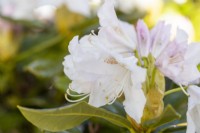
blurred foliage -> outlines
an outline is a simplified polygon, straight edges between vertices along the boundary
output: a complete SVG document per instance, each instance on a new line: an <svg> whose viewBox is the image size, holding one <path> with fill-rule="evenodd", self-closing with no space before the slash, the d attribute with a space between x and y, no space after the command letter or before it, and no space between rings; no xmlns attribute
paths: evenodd
<svg viewBox="0 0 200 133"><path fill-rule="evenodd" d="M51 22L46 22L44 23L36 20L32 21L28 20L15 20L6 16L0 15L0 21L6 24L0 30L0 108L0 133L38 133L42 132L31 124L27 122L17 109L16 106L20 105L37 108L45 108L56 107L67 104L67 102L64 97L65 90L70 82L64 74L62 63L64 56L68 53L67 48L69 42L74 35L78 35L82 36L89 33L93 30L98 31L98 19L96 15L89 18L71 12L64 6L57 9L55 19ZM200 0L189 0L183 4L178 4L171 0L164 0L163 8L156 15L161 15L170 10L177 12L190 20L194 27L195 33L195 40L200 40L200 24L199 26L200 18ZM171 103L173 108L180 114L182 115L181 119L160 126L155 132L167 132L180 133L185 132L186 127L181 125L176 127L179 131L174 132L175 128L170 126L173 124L177 124L178 122L185 123L186 121L185 115L187 107L187 98L181 91L173 94L169 95L164 98L165 106ZM72 129L68 131L58 132L61 133L79 133L83 131L86 133L97 129L99 133L108 133L113 132L126 133L127 131L122 128L113 125L103 120L93 118L84 123L78 128ZM150 15L155 15L149 12L146 13L136 10L130 14L125 14L119 11L118 14L119 18L134 24L140 18L144 18L147 23L151 26L153 26L157 20L153 18L159 18L159 16L153 17ZM117 102L111 106L105 106L104 108L121 115L125 116L124 110L116 110L122 105ZM167 89L172 89L175 85L168 79L166 85Z"/></svg>
<svg viewBox="0 0 200 133"><path fill-rule="evenodd" d="M74 35L78 35L82 36L90 33L92 29L97 31L99 25L97 15L89 18L71 12L64 6L62 6L57 9L54 21L44 23L36 20L32 21L28 20L17 20L4 16L0 15L0 21L2 21L4 28L6 24L5 30L0 29L0 102L1 103L0 110L0 133L38 133L42 132L31 124L27 122L17 109L16 106L20 105L37 108L45 108L56 107L67 104L64 95L70 81L64 74L62 63L64 56L68 53L67 48L69 42ZM93 123L98 126L100 122L102 127L102 132L120 131L116 127L111 124L105 124L105 122L97 121L93 118ZM121 18L130 22L136 22L134 21L144 14L131 14L129 17L119 12ZM89 132L89 130L93 130L89 123L86 123L81 127L82 131ZM78 128L61 133L69 133L67 132L79 133ZM117 111L111 107L104 107L110 110Z"/></svg>

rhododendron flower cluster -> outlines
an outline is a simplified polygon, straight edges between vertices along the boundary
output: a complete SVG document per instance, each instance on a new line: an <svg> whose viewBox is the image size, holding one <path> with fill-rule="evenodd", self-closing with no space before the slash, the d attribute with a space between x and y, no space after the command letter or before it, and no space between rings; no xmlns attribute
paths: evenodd
<svg viewBox="0 0 200 133"><path fill-rule="evenodd" d="M167 77L173 81L185 91L183 87L184 86L188 87L188 92L190 96L189 101L187 117L190 122L188 125L188 133L200 132L199 122L200 114L197 112L200 111L199 106L200 105L198 100L200 88L191 84L197 81L200 77L200 73L197 67L200 62L200 49L200 45L197 43L188 44L188 36L183 30L177 29L175 36L172 36L170 25L166 25L165 22L159 22L156 26L149 30L146 24L141 19L137 23L135 28L133 25L118 19L115 12L113 4L110 0L105 2L98 12L98 14L100 25L98 33L92 33L83 37L79 40L79 36L75 36L69 44L69 50L70 54L66 56L64 62L63 62L65 74L72 80L66 95L67 101L76 102L89 97L88 103L96 107L100 107L107 104L111 104L118 98L123 95L124 97L123 103L125 111L131 119L135 120L138 124L155 116L147 116L152 113L147 113L148 111L153 110L159 115L163 110L163 104L162 100L164 96L164 77ZM153 99L155 102L155 98L151 94L159 97L156 103L156 108L155 110L151 104ZM79 97L77 98L73 100L72 97Z"/></svg>

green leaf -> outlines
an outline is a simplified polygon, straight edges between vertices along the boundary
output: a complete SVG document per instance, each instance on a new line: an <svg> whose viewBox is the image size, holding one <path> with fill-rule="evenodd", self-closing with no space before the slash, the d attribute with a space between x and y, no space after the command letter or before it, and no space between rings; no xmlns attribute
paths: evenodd
<svg viewBox="0 0 200 133"><path fill-rule="evenodd" d="M187 125L185 122L184 124L172 125L163 129L160 131L158 132L161 133L170 133L168 132L173 133L177 133L186 132Z"/></svg>
<svg viewBox="0 0 200 133"><path fill-rule="evenodd" d="M143 127L148 128L155 128L162 125L172 121L180 118L181 117L180 114L177 113L171 105L168 105L165 109L161 115L162 116L160 116L157 118L147 121L143 124Z"/></svg>
<svg viewBox="0 0 200 133"><path fill-rule="evenodd" d="M40 59L36 60L32 62L27 66L25 67L25 71L26 70L35 75L38 77L44 78L48 78L52 77L56 75L62 71L62 68L61 61L54 61L50 59Z"/></svg>
<svg viewBox="0 0 200 133"><path fill-rule="evenodd" d="M51 131L60 131L73 128L74 127L79 125L84 121L92 117L102 118L116 125L130 129L131 125L128 121L128 120L123 117L110 112L101 108L97 108L89 105L85 102L82 102L67 106L65 106L60 108L50 109L31 109L19 106L18 107L19 109L26 119L36 126L44 130Z"/></svg>

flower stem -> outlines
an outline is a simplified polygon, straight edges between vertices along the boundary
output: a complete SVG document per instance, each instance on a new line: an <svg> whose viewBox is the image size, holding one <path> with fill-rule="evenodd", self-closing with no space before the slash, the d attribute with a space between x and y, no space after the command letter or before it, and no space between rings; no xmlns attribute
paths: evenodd
<svg viewBox="0 0 200 133"><path fill-rule="evenodd" d="M183 90L182 89L181 87L177 87L179 88L172 89L168 91L165 92L164 96L166 96L170 94L175 93ZM184 87L183 86L184 90L188 89L185 87Z"/></svg>
<svg viewBox="0 0 200 133"><path fill-rule="evenodd" d="M189 95L180 83L179 85L183 92L186 96L190 96Z"/></svg>

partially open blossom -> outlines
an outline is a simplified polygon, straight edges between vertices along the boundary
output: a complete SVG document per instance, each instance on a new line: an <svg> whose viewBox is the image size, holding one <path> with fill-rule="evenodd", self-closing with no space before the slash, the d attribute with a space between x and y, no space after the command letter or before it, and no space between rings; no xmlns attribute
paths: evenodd
<svg viewBox="0 0 200 133"><path fill-rule="evenodd" d="M190 96L188 100L188 104L187 119L187 133L200 133L200 123L199 125L200 121L200 99L199 101L200 93L200 87L192 85L188 88L188 92Z"/></svg>
<svg viewBox="0 0 200 133"><path fill-rule="evenodd" d="M85 97L89 96L89 104L97 107L113 103L117 97L124 93L125 99L124 104L126 112L139 123L142 116L144 107L146 100L144 94L142 90L142 84L145 80L146 76L146 69L137 66L137 59L134 55L134 51L136 46L136 34L133 26L127 23L121 21L117 19L112 2L107 1L98 12L99 17L101 26L98 35L89 35L84 37L78 41L78 37L74 37L69 46L70 55L66 56L64 62L63 62L65 74L72 80L70 87L70 89L80 94L81 95L82 93ZM69 96L70 94L69 90L68 92Z"/></svg>
<svg viewBox="0 0 200 133"><path fill-rule="evenodd" d="M171 79L176 83L178 84L187 85L191 83L200 78L200 73L197 68L197 66L200 62L199 55L200 57L200 45L197 43L188 44L188 37L185 31L179 29L178 28L176 34L173 38L170 32L171 26L167 24L166 26L164 22L160 22L150 31L148 31L145 24L140 20L137 25L138 42L137 47L141 54L141 56L146 56L146 58L148 54L152 54L156 61L155 64L158 69L167 77ZM150 39L150 43L149 45L149 41ZM150 33L150 38L149 36Z"/></svg>
<svg viewBox="0 0 200 133"><path fill-rule="evenodd" d="M187 85L196 80L200 78L200 73L197 68L197 66L200 62L200 60L196 57L199 57L200 45L198 44L188 44L187 40L188 36L187 35L183 30L177 29L177 33L175 37L172 41L169 41L167 45L156 59L156 65L164 74L164 75L168 77L178 84L180 84ZM196 56L195 58L193 57Z"/></svg>

